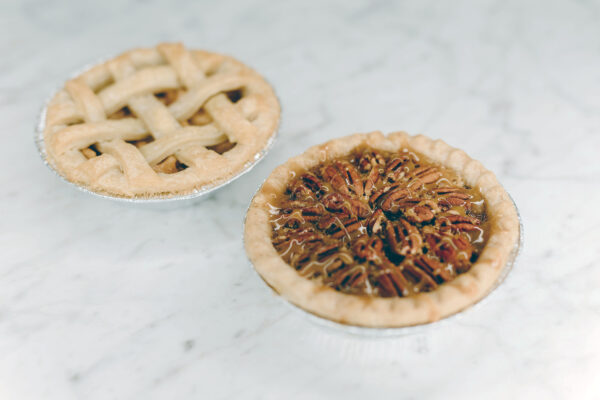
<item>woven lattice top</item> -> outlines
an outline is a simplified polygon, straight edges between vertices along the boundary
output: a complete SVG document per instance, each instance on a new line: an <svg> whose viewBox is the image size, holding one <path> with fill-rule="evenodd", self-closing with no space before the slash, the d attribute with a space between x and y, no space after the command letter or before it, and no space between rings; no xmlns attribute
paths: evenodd
<svg viewBox="0 0 600 400"><path fill-rule="evenodd" d="M93 68L66 83L50 102L47 109L44 137L48 160L64 177L97 192L126 197L148 197L188 193L227 180L241 171L266 145L275 132L279 121L280 107L272 89L255 71L230 57L202 51L188 51L180 44L160 44L156 48L132 50Z"/></svg>

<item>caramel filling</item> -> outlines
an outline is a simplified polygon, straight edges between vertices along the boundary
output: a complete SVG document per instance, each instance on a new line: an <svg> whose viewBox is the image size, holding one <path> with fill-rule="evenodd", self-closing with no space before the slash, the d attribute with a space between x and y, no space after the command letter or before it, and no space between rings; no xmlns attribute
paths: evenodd
<svg viewBox="0 0 600 400"><path fill-rule="evenodd" d="M454 172L406 149L395 154L363 147L355 150L353 154L317 166L293 178L271 206L272 243L283 259L303 276L348 294L385 297L408 296L436 289L440 285L469 270L484 246L487 239L485 203L479 191L466 185Z"/></svg>

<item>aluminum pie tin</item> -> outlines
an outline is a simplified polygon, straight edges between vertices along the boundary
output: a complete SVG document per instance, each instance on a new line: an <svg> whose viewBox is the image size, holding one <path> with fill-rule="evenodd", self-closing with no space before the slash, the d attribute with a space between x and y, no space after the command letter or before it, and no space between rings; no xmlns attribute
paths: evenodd
<svg viewBox="0 0 600 400"><path fill-rule="evenodd" d="M34 140L40 156L44 164L57 176L62 180L71 186L81 191L99 198L108 199L126 204L143 205L161 205L179 207L197 201L205 199L207 195L216 190L229 184L248 172L261 161L272 147L279 132L279 124L275 129L263 148L253 156L251 160L245 163L243 167L239 172L228 179L212 184L203 186L188 193L177 195L160 195L149 197L125 197L98 192L89 189L84 186L71 181L63 175L48 161L46 148L43 134L45 129L48 104L64 86L60 86L48 97L44 103L35 128ZM64 81L75 78L98 64L105 62L115 57L100 58L96 62L87 64L69 75ZM273 86L263 77L263 78L273 89ZM275 95L279 104L281 104L276 94Z"/></svg>
<svg viewBox="0 0 600 400"><path fill-rule="evenodd" d="M421 324L400 327L380 328L343 324L320 316L304 309L294 304L286 299L271 287L256 270L254 265L250 260L250 265L258 277L263 281L265 285L284 305L310 322L331 332L356 337L378 338L406 336L425 333L431 328L449 325L460 319L465 317L469 311L476 310L482 307L486 301L489 301L490 295L493 292L505 281L515 265L524 243L524 236L523 225L520 213L513 198L508 194L515 208L519 222L519 233L515 245L511 251L507 260L495 282L479 300L460 310L439 320ZM245 230L245 220L244 222L244 232ZM243 236L244 246L245 241Z"/></svg>

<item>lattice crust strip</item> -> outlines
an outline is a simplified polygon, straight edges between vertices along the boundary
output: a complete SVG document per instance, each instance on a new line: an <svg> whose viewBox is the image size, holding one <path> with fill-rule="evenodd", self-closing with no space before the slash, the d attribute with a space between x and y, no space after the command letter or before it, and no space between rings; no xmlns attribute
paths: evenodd
<svg viewBox="0 0 600 400"><path fill-rule="evenodd" d="M47 109L44 139L49 162L67 179L95 191L123 197L150 197L158 195L182 194L229 179L236 174L264 148L278 127L280 108L273 90L256 72L230 57L204 51L186 50L182 44L160 44L156 48L132 50L93 68L66 83L50 102ZM173 155L182 168L174 173L159 172L157 165ZM170 105L155 96L169 91L177 95ZM199 112L208 122L198 126L190 123ZM232 148L224 152L217 152L210 148L225 142ZM237 92L237 98L231 99L227 93Z"/></svg>

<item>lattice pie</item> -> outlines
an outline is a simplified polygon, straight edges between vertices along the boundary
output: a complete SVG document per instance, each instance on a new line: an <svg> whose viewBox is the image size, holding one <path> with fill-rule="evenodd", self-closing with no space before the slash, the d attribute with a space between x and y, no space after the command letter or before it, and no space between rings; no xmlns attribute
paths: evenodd
<svg viewBox="0 0 600 400"><path fill-rule="evenodd" d="M394 133L385 138L380 132L337 139L311 149L276 169L266 181L255 197L247 214L245 238L247 252L257 271L272 288L293 303L314 314L346 324L375 327L396 327L430 322L457 312L476 302L488 293L497 280L517 242L519 226L516 210L511 200L493 174L460 150L422 136L413 137L403 133Z"/></svg>
<svg viewBox="0 0 600 400"><path fill-rule="evenodd" d="M279 122L280 107L272 88L254 71L230 57L198 50L187 50L180 44L160 44L156 48L132 50L93 68L66 83L65 87L56 94L47 107L45 128L43 134L48 162L65 178L96 192L121 197L162 197L188 193L221 183L239 173L264 149L275 134Z"/></svg>

